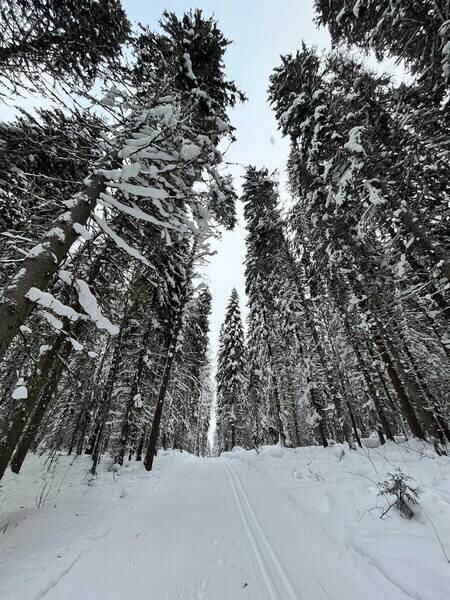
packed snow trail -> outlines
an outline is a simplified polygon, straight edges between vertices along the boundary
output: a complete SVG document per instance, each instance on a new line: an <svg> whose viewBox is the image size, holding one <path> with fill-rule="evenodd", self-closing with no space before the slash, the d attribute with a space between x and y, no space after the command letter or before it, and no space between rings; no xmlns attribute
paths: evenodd
<svg viewBox="0 0 450 600"><path fill-rule="evenodd" d="M261 573L265 581L270 598L277 600L288 599L295 600L300 598L299 592L295 590L290 580L277 557L272 545L268 541L260 525L236 472L227 461L223 461L223 465L229 477L235 496L238 507L250 542L257 558Z"/></svg>
<svg viewBox="0 0 450 600"><path fill-rule="evenodd" d="M238 450L218 458L200 459L178 452L160 452L154 470L148 474L139 463L129 463L115 471L104 460L99 478L89 485L86 476L89 464L86 456L76 460L69 469L70 457L59 457L53 474L43 471L43 458L29 456L20 477L9 473L0 490L0 599L5 600L411 600L443 600L450 597L450 568L428 519L433 520L445 548L450 552L450 483L449 460L404 447L390 447L342 454L341 448L304 448L295 450L267 447L260 454ZM370 512L377 502L375 482L392 470L397 463L423 486L422 500L426 513L409 522L394 514L382 520ZM35 507L38 497L46 498L45 506Z"/></svg>

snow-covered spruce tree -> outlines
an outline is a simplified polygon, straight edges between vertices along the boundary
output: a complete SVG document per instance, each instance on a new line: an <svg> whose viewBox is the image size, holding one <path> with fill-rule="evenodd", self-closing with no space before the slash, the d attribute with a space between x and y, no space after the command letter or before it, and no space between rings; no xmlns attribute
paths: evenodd
<svg viewBox="0 0 450 600"><path fill-rule="evenodd" d="M51 406L56 389L67 367L71 386L86 379L85 373L91 370L89 363L96 354L91 351L92 331L85 327L86 321L80 318L72 319L77 315L81 315L83 308L80 302L91 305L91 310L95 311L97 331L115 332L115 328L107 317L99 310L92 292L99 289L101 283L97 279L103 267L103 276L108 275L103 263L106 257L112 258L114 243L108 239L85 272L86 265L81 260L76 260L72 270L75 282L67 270L61 270L56 286L64 302L65 314L57 316L54 312L53 305L47 310L41 310L34 314L29 324L22 332L24 349L28 353L37 355L37 359L25 361L21 373L29 383L25 397L18 402L13 400L3 425L3 438L0 447L0 471L3 472L12 453L17 446L11 465L14 471L18 471L47 411ZM83 253L91 244L87 244L79 249L76 259L83 259ZM103 287L102 294L103 299L112 293L112 289ZM92 259L96 251L96 247L90 247ZM6 367L16 371L18 367L13 364ZM112 267L112 262L106 262L107 267ZM79 370L79 379L73 376ZM120 254L116 248L116 252L120 260ZM82 298L77 297L82 291Z"/></svg>
<svg viewBox="0 0 450 600"><path fill-rule="evenodd" d="M420 84L425 86L431 94L432 98L439 100L445 93L450 81L450 9L447 0L367 0L363 2L354 0L315 0L319 23L328 26L334 43L345 42L366 50L373 49L379 60L391 56L403 61L418 79Z"/></svg>
<svg viewBox="0 0 450 600"><path fill-rule="evenodd" d="M58 395L60 399L55 406L50 417L51 429L41 433L44 445L67 448L70 453L75 447L78 454L84 449L93 456L94 473L101 453L107 450L115 457L116 462L122 464L126 454L135 454L141 460L144 445L148 436L155 410L155 403L161 389L160 383L167 368L167 352L172 339L172 326L180 306L179 299L185 297L182 282L186 280L185 260L186 248L173 243L168 249L153 247L152 269L146 270L139 269L123 289L126 300L125 304L114 300L121 315L119 335L114 337L109 343L109 354L99 357L100 369L92 370L88 357L78 355L71 362L71 371L79 372L82 379L85 372L90 372L91 380L86 384L90 394L80 396L80 400L70 400L73 416L67 413L67 399L73 386L70 380L62 379ZM183 358L183 326L175 353L174 369L170 378L175 380L168 386L178 391L178 361ZM207 395L201 397L202 409L202 422L197 424L202 428L204 444L206 448L204 425ZM189 300L192 286L188 283L187 310L188 317L197 302ZM115 292L122 288L121 281L116 279L114 286ZM174 442L163 434L163 444L170 445ZM182 397L182 401L194 406L189 397ZM187 437L195 438L194 434L186 432ZM65 433L62 438L60 434L61 427ZM183 403L179 408L185 411Z"/></svg>
<svg viewBox="0 0 450 600"><path fill-rule="evenodd" d="M208 416L210 408L207 402L210 398L205 393L205 383L204 378L207 372L209 320L211 309L211 295L208 288L203 288L187 307L187 312L185 320L178 358L176 362L176 370L171 387L171 410L166 422L164 429L166 440L172 447L202 455L206 452L204 431L208 429Z"/></svg>
<svg viewBox="0 0 450 600"><path fill-rule="evenodd" d="M129 38L131 34L130 24L119 0L98 0L94 2L90 0L12 0L0 6L0 20L2 31L2 37L0 43L0 83L8 90L8 94L19 92L24 89L44 89L44 79L50 85L52 79L60 83L75 85L90 86L102 68L114 69L119 63L121 47Z"/></svg>
<svg viewBox="0 0 450 600"><path fill-rule="evenodd" d="M246 291L249 301L248 336L248 351L251 373L255 376L264 377L264 383L260 382L259 389L262 396L259 400L255 397L256 403L259 407L259 414L255 413L256 421L253 425L255 432L261 427L267 435L273 432L272 441L283 441L285 437L280 399L280 378L278 373L280 340L277 336L276 319L276 300L280 284L280 277L283 267L282 252L281 248L284 242L281 220L277 211L278 196L276 190L276 183L269 176L267 169L259 171L253 167L248 167L245 174L242 199L244 206L244 214L248 233L246 239L247 252L246 257Z"/></svg>
<svg viewBox="0 0 450 600"><path fill-rule="evenodd" d="M244 335L237 291L234 287L226 308L225 318L221 327L217 365L216 379L217 385L217 432L219 448L219 452L232 450L236 445L246 447L250 446L249 417L249 409L246 397L247 374L246 369L246 353L244 341Z"/></svg>
<svg viewBox="0 0 450 600"><path fill-rule="evenodd" d="M50 233L30 256L31 276L35 276L36 264L41 277L45 263L51 272L44 275L47 280L52 292L58 294L68 285L69 299L74 293L74 301L79 305L77 309L67 307L67 300L59 305L55 296L42 294L42 289L34 295L43 308L46 303L50 309L50 317L55 310L58 317L70 317L81 324L86 322L86 314L93 306L85 276L77 277L88 266L94 252L102 247L100 241L109 238L122 256L133 262L142 263L152 272L156 246L164 265L166 250L178 239L189 238L192 231L197 236L208 232L206 206L211 202L211 211L217 221L231 226L234 220L234 195L229 179L220 176L215 167L221 157L214 149L221 137L231 132L225 113L226 106L221 105L220 101L232 103L236 100L230 95L204 105L199 102L199 97L206 101L213 85L224 83L228 90L235 89L220 72L204 85L199 77L192 83L189 69L186 76L192 85L183 90L167 77L164 82L151 80L151 67L149 79L141 84L142 93L138 91L139 82L135 72L132 77L137 90L134 96L126 97L133 109L149 101L154 107L140 114L136 126L136 133L118 153L114 149L114 143L131 131L128 124L133 122L132 111L122 134L119 126L109 127L108 141L99 148L105 162L113 152L118 169L96 169L95 174L82 184L92 191L92 179L96 179L95 194L89 197L92 202L86 203L82 193L69 202L69 210L60 219L62 227L51 228ZM130 265L120 270L122 262L108 263L108 256L92 281L112 275L111 283L122 281L124 286L124 297L130 284ZM75 406L72 414L77 414L83 424L83 435L73 439L77 444L77 450L83 447L88 414L92 415L89 398L84 398L80 410ZM53 255L51 268L48 261L53 247L58 250L61 262L65 261L65 272L61 271L57 282ZM110 109L121 115L119 104L125 96L117 90L106 99ZM45 436L59 446L72 443L53 432L51 422ZM207 175L209 192L191 192L192 184ZM93 220L89 220L92 208L98 205L93 196L101 193L103 214L97 211ZM179 78L179 69L174 68L178 60L167 44L169 55L163 64L172 65ZM67 238L75 239L80 233L83 237L75 252L69 253L70 245ZM102 367L111 368L111 361L102 354ZM8 315L14 305L10 296L5 304ZM215 45L220 56L223 49L223 36ZM67 411L62 407L52 414L64 415L67 424ZM205 43L205 38L195 37L191 44ZM53 236L59 240L55 247L47 241ZM77 215L73 229L71 218L75 207ZM218 30L210 19L210 29L218 35ZM98 310L90 318L98 323ZM86 225L93 229L93 241L87 230ZM181 58L181 65L186 65L185 51ZM16 350L17 344L14 339L11 358ZM59 416L53 423L60 426L62 422ZM203 21L196 12L197 25ZM88 368L88 372L99 374L97 370ZM154 62L161 59L159 52L154 58ZM26 268L19 273L20 278L27 272ZM20 294L13 294L21 304ZM25 305L25 315L32 311ZM24 303L18 312L23 316ZM137 448L142 447L142 434ZM19 405L15 415L22 413ZM165 175L159 175L160 169L165 170ZM145 60L151 65L149 54ZM33 403L28 413L36 408ZM67 399L71 398L69 385ZM145 331L146 323L145 318L142 326ZM163 94L172 91L171 97ZM143 411L148 419L148 409ZM124 310L118 305L119 314ZM114 327L114 334L121 327ZM5 425L8 430L9 416ZM212 47L217 41L211 39ZM17 303L14 311L17 318ZM6 340L5 348L11 344ZM37 316L43 312L40 307ZM219 69L223 68L219 59Z"/></svg>
<svg viewBox="0 0 450 600"><path fill-rule="evenodd" d="M378 59L390 57L397 59L409 73L408 81L397 86L389 100L391 110L400 116L404 127L441 159L440 168L450 161L447 132L450 126L450 113L445 99L450 86L450 9L445 0L430 0L406 2L402 0L355 2L348 0L315 0L319 24L328 25L334 44L344 42L365 50L374 50ZM429 158L427 165L440 164ZM402 151L407 154L404 145Z"/></svg>
<svg viewBox="0 0 450 600"><path fill-rule="evenodd" d="M294 441L299 438L296 425L296 407L292 403L292 372L306 394L318 437L323 444L327 444L326 416L324 412L326 393L333 397L333 384L331 380L325 385L324 374L327 370L324 356L317 337L316 328L305 296L306 286L298 273L285 236L284 223L279 213L277 184L275 179L266 169L258 170L250 166L246 173L243 190L244 213L247 227L246 288L249 301L248 336L248 350L250 366L250 393L254 396L259 410L254 427L255 431L260 430L259 439L268 443L288 443L288 428ZM308 362L300 349L306 345L305 325L317 351L313 365ZM282 382L282 375L288 383L289 391L286 395ZM255 395L259 388L260 401ZM295 404L299 403L301 397L296 397ZM289 347L293 352L285 351Z"/></svg>
<svg viewBox="0 0 450 600"><path fill-rule="evenodd" d="M174 264L174 268L169 299L167 306L168 310L165 315L166 326L165 330L163 352L162 351L163 364L156 401L144 463L146 470L151 470L157 452L159 437L163 414L163 410L173 371L179 351L187 307L191 298L193 277L198 245L195 239L190 246L183 244L177 249L182 257L182 261Z"/></svg>
<svg viewBox="0 0 450 600"><path fill-rule="evenodd" d="M185 243L180 247L174 236L170 247L149 229L146 244L152 242L152 263L150 269L137 268L131 280L124 282L124 292L128 298L125 309L121 311L122 317L120 328L124 332L112 341L113 355L105 365L108 370L107 381L111 382L110 392L98 403L86 451L92 454L94 469L102 448L110 450L118 464L122 464L127 453L142 452L143 431L148 429L148 420L152 414L154 398L157 392L157 374L162 370L171 321L178 292L179 269L183 269ZM104 430L103 422L109 423L108 432Z"/></svg>
<svg viewBox="0 0 450 600"><path fill-rule="evenodd" d="M38 243L48 230L49 225L64 209L63 201L79 190L92 162L98 157L97 145L104 123L98 118L74 109L69 115L57 107L53 110L38 110L35 115L21 114L11 123L4 122L0 124L0 234L3 240L0 253L1 270L0 285L4 285L28 251Z"/></svg>
<svg viewBox="0 0 450 600"><path fill-rule="evenodd" d="M113 339L114 357L117 353L118 362L106 360L105 368L109 369L108 379L113 386L109 394L97 406L86 450L96 462L95 448L102 445L114 454L116 462L122 464L127 452L129 456L135 452L140 460L154 409L154 402L158 392L158 381L166 364L165 355L170 339L171 325L181 297L180 280L185 278L186 244L173 233L170 247L150 229L143 241L143 250L147 247L151 253L151 269L138 268L130 281L124 280L124 293L129 295L129 308L122 312L121 330L124 326L124 336ZM110 423L106 433L101 426L102 420ZM118 280L113 284L117 292Z"/></svg>
<svg viewBox="0 0 450 600"><path fill-rule="evenodd" d="M283 57L283 64L271 78L270 96L283 132L291 138L291 154L288 165L292 191L297 199L292 222L302 262L310 267L310 281L316 290L325 289L346 326L352 343L352 330L364 327L369 334L369 351L379 356L389 380L387 392L396 396L413 434L423 438L425 431L442 440L447 434L440 423L442 400L436 400L436 391L420 393L419 374L414 375L407 364L416 352L418 341L426 329L433 340L434 352L433 360L444 361L439 331L442 326L445 303L437 279L448 275L442 251L442 200L448 186L446 168L437 155L433 175L427 167L433 152L414 137L389 104L392 95L386 78L376 77L356 62L335 53L321 61L315 53L304 48L296 56ZM372 398L387 436L391 438L392 432L376 393L372 393ZM409 338L398 329L398 314L410 314L411 308L415 317L409 319ZM421 203L425 189L431 217ZM372 373L365 380L369 389L373 389ZM404 156L404 147L414 148L414 152ZM405 161L409 169L405 177Z"/></svg>
<svg viewBox="0 0 450 600"><path fill-rule="evenodd" d="M98 202L114 210L127 213L140 220L153 219L154 224L164 229L191 229L191 220L187 213L192 210L195 219L204 222L206 214L196 195L194 202L186 202L186 192L196 179L202 179L207 172L215 185L224 181L214 170L221 157L215 148L220 139L230 131L224 112L226 107L218 101L208 101L211 81L207 80L203 86L200 77L192 81L191 69L195 66L190 60L190 70L185 67L188 47L184 47L185 52L181 56L171 51L166 61L159 53L153 57L153 64L160 62L177 65L177 81L153 79L141 83L134 74L135 90L130 93L114 89L105 100L111 110L117 110L118 125L111 125L109 134L101 146L101 157L91 169L91 176L86 179L79 193L67 202L68 210L61 215L42 241L24 260L17 275L4 290L0 311L2 319L0 354L4 353L17 333L19 328L34 306L27 296L30 288L37 288L42 292L47 287L79 235L75 229L85 226ZM160 206L161 219L148 218L140 205L149 203L149 198ZM185 78L190 82L188 91L179 89L179 68L185 71ZM223 50L223 36L217 40L211 36L210 42L221 58ZM230 85L219 70L214 81L216 86L228 89ZM235 96L228 92L219 99L228 104L234 103ZM156 174L169 162L177 168L166 171L164 176ZM122 117L123 102L129 107L127 117ZM225 200L229 197L228 186L221 192ZM190 43L195 48L199 36L194 36ZM130 197L138 204L134 209L129 203ZM172 207L170 214L166 207ZM168 215L172 221L169 227Z"/></svg>
<svg viewBox="0 0 450 600"><path fill-rule="evenodd" d="M340 280L338 276L333 279L334 292L331 296L329 290L331 285L323 275L321 270L317 265L322 253L313 251L315 246L311 243L311 229L300 206L296 205L290 219L290 224L293 230L292 243L298 263L297 267L306 287L308 299L307 303L309 319L315 324L311 329L313 344L306 352L306 356L311 356L311 348L315 348L329 383L329 389L333 390L332 400L344 435L348 440L349 421L351 422L354 438L358 442L359 434L358 429L366 433L368 428L376 429L383 444L385 440L382 426L388 438L393 438L389 423L385 418L385 409L370 380L364 379L368 389L359 390L362 395L369 395L369 402L372 408L369 421L356 423L355 416L361 412L356 400L361 381L349 385L349 368L355 361L350 360L349 351L352 347L356 353L353 337L346 338L350 328L346 320L347 328L339 319L339 315L343 314L342 307L348 304L350 312L354 306L347 295L340 305L339 302ZM320 240L313 243L320 244ZM333 334L329 333L333 329Z"/></svg>
<svg viewBox="0 0 450 600"><path fill-rule="evenodd" d="M338 206L345 202L347 190L358 189L366 203L359 203L359 215L364 213L363 206L371 208L360 225L366 227L376 223L383 227L384 234L393 238L398 254L405 254L405 259L418 278L425 269L428 276L428 293L435 295L439 290L435 280L441 277L450 278L450 268L444 250L445 237L442 213L448 192L448 155L426 144L407 127L396 112L397 106L396 96L387 76L376 76L355 61L335 53L320 61L317 55L304 47L295 57L289 56L283 58L283 65L274 72L271 81L271 96L280 125L284 133L296 142L307 139L317 162L322 161L322 168L314 170L311 158L309 164L311 183L316 187L321 180L323 188L332 183ZM293 143L292 149L302 158L303 145Z"/></svg>

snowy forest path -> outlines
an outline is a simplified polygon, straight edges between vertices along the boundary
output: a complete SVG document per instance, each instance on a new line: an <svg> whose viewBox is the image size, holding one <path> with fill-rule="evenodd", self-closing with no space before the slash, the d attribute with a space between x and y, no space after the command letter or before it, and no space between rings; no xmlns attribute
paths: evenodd
<svg viewBox="0 0 450 600"><path fill-rule="evenodd" d="M299 600L303 597L295 589L291 580L277 556L277 554L271 543L267 538L261 526L245 491L238 475L235 470L228 461L224 461L223 464L229 478L236 500L237 505L249 540L251 544L271 599L274 600Z"/></svg>
<svg viewBox="0 0 450 600"><path fill-rule="evenodd" d="M335 495L324 480L319 482L314 476L299 479L299 467L303 461L297 461L296 452L276 447L266 450L264 457L241 451L223 454L220 458L227 473L245 531L257 560L259 573L265 585L265 594L259 598L274 600L334 600L344 598L371 600L410 600L412 596L386 573L383 566L379 565L361 551L361 547L349 538L347 529L340 524L338 515L334 515ZM282 460L286 452L290 456L289 460Z"/></svg>
<svg viewBox="0 0 450 600"><path fill-rule="evenodd" d="M393 567L385 546L385 530L381 531L377 520L366 519L360 532L360 513L355 510L352 492L357 485L367 487L365 479L348 473L370 468L364 455L346 456L348 467L337 461L333 450L302 449L297 451L270 446L259 453L238 450L213 458L200 458L174 451L160 451L151 474L145 471L141 463L129 462L116 471L105 459L97 479L87 485L89 457L74 459L62 455L57 461L57 470L50 478L42 457L30 455L19 478L10 473L0 489L0 600L340 600L344 599L367 600L440 600L448 595L440 593L447 582L439 579L420 596L410 592L415 571L401 578L396 575L405 552L412 552L413 544L392 547L400 554ZM44 484L54 490L45 505L37 508L35 502ZM440 552L433 538L426 552ZM363 498L362 507L370 506L372 492ZM430 570L438 558L431 553Z"/></svg>
<svg viewBox="0 0 450 600"><path fill-rule="evenodd" d="M251 548L242 530L242 523L226 473L218 459L198 459L187 454L160 452L154 472L145 472L140 463L130 463L114 475L107 473L90 487L85 485L80 464L76 487L70 483L71 498L60 496L40 510L30 510L24 519L13 514L4 539L0 563L0 600L271 600L267 595ZM27 542L30 536L34 543Z"/></svg>

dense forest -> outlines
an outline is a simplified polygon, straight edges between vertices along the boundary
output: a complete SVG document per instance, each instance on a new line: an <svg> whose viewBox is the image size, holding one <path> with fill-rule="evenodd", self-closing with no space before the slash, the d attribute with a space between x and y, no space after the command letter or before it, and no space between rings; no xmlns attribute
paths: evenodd
<svg viewBox="0 0 450 600"><path fill-rule="evenodd" d="M401 1L315 0L317 24L328 27L334 46L328 54L303 44L295 54L282 56L268 83L268 97L281 131L291 144L287 170L292 201L288 211L280 204L277 174L247 162L240 195L227 170L225 147L236 138L229 109L247 98L225 72L227 41L216 21L196 9L181 16L165 11L157 28L132 25L118 0L15 0L0 4L0 102L12 104L20 97L36 98L35 106L0 124L0 428L0 477L9 466L17 474L30 451L90 455L92 475L105 452L119 465L134 458L151 471L158 448L174 448L203 456L209 454L208 432L212 411L217 412L216 454L239 446L249 449L277 443L287 447L346 443L351 450L375 434L381 443L413 437L430 442L441 456L450 440L448 391L450 382L447 298L450 274L448 253L450 21L449 6L445 0ZM243 203L246 232L246 292L249 311L247 322L242 322L237 291L232 292L221 329L216 372L209 348L210 293L200 274L210 254L210 239L235 226L237 199ZM406 75L402 83L368 67L364 55L396 59Z"/></svg>

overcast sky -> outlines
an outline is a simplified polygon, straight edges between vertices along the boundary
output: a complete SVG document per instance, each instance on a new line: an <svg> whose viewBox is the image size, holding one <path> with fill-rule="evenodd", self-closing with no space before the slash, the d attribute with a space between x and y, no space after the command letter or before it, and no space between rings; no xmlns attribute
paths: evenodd
<svg viewBox="0 0 450 600"><path fill-rule="evenodd" d="M329 37L324 29L318 30L313 21L313 0L198 0L194 2L183 0L124 0L124 5L131 20L154 26L164 9L180 14L191 8L201 8L207 16L214 15L225 36L233 42L225 56L227 75L236 82L249 98L247 102L233 110L231 118L236 130L237 141L227 152L225 160L242 165L252 164L258 167L267 166L270 170L279 169L283 197L287 196L283 189L285 179L284 172L288 149L287 140L282 140L276 126L275 118L266 100L266 92L269 74L279 62L280 55L292 52L299 48L302 39L309 45L315 45L321 48L329 45ZM224 316L225 307L233 286L237 288L240 297L243 316L247 315L244 289L245 234L240 201L238 208L240 223L233 232L225 232L220 240L212 244L217 253L212 259L206 274L213 298L211 325L211 348L215 357L219 328ZM243 167L230 165L230 172L234 175L236 188L240 194Z"/></svg>

